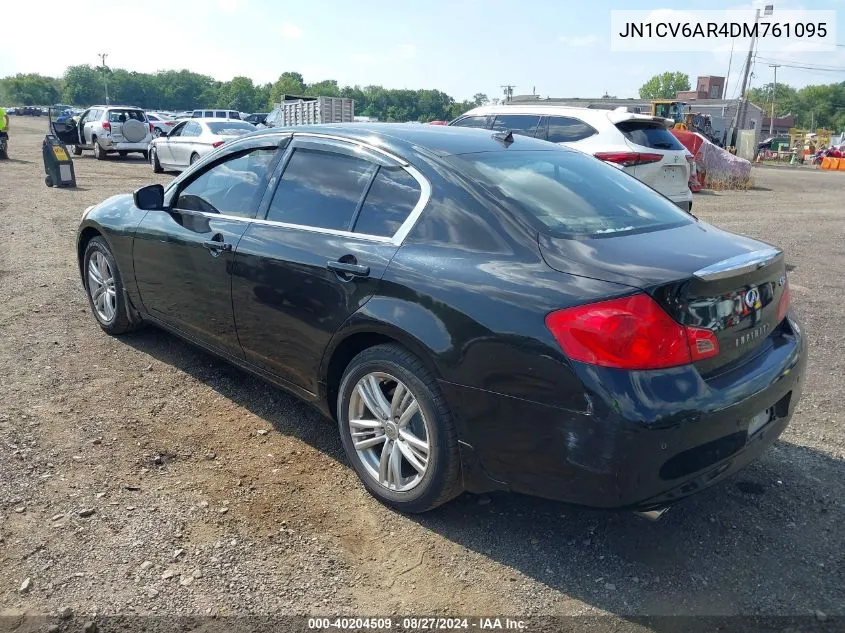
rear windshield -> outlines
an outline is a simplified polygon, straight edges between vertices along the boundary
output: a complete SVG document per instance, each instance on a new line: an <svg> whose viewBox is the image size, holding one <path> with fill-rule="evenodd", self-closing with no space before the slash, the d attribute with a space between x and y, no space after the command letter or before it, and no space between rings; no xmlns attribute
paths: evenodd
<svg viewBox="0 0 845 633"><path fill-rule="evenodd" d="M541 230L559 236L598 236L672 228L692 222L691 218L670 201L628 174L593 157L579 152L563 151L509 151L467 154L451 158L466 175L479 182L501 200L504 206L514 206L534 219Z"/></svg>
<svg viewBox="0 0 845 633"><path fill-rule="evenodd" d="M110 110L108 113L108 121L112 123L120 123L130 119L134 119L139 121L146 122L146 120L144 112L139 110Z"/></svg>
<svg viewBox="0 0 845 633"><path fill-rule="evenodd" d="M211 132L218 135L230 135L235 136L244 134L256 130L255 126L246 122L236 122L229 121L225 122L209 122L207 125Z"/></svg>
<svg viewBox="0 0 845 633"><path fill-rule="evenodd" d="M654 149L671 150L682 150L685 148L670 131L660 124L643 121L625 121L617 124L617 127L629 141L637 145Z"/></svg>

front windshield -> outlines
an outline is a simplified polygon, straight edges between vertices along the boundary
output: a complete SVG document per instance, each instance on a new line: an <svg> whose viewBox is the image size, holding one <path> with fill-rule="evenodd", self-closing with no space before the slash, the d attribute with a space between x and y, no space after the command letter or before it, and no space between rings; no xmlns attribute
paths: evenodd
<svg viewBox="0 0 845 633"><path fill-rule="evenodd" d="M671 228L692 222L691 217L669 200L629 175L593 157L574 151L509 151L466 154L451 158L462 171L499 197L505 206L514 206L536 220L543 231L560 236L597 236Z"/></svg>

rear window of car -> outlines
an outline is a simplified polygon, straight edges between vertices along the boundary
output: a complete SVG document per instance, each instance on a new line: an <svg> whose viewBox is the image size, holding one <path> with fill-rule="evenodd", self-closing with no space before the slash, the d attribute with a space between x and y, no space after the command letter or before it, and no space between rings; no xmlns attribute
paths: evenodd
<svg viewBox="0 0 845 633"><path fill-rule="evenodd" d="M670 131L660 124L643 121L624 121L617 124L616 126L628 140L637 145L654 149L671 150L682 150L685 148Z"/></svg>
<svg viewBox="0 0 845 633"><path fill-rule="evenodd" d="M497 197L506 208L513 208L528 215L543 232L564 237L588 236L598 237L670 228L692 222L690 217L669 200L631 176L580 151L556 151L487 152L451 157L458 168Z"/></svg>
<svg viewBox="0 0 845 633"><path fill-rule="evenodd" d="M140 120L138 121L146 122L144 111L134 110L109 110L108 115L108 121L112 123L116 123L125 121L131 119Z"/></svg>
<svg viewBox="0 0 845 633"><path fill-rule="evenodd" d="M218 135L240 135L256 130L255 126L245 122L215 122L206 123L211 132Z"/></svg>

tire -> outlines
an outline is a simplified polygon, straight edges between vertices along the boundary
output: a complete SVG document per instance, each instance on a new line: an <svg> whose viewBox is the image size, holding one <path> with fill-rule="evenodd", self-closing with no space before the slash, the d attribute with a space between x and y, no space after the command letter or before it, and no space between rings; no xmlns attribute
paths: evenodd
<svg viewBox="0 0 845 633"><path fill-rule="evenodd" d="M445 399L434 377L417 357L398 344L385 344L366 349L351 361L343 374L338 395L337 416L341 438L347 457L367 490L382 503L402 512L419 513L430 510L461 494L460 465L457 434ZM376 414L365 401L374 402L373 387L381 391L382 415ZM355 426L359 447L353 443L350 416L361 421ZM398 462L398 477L394 465L394 457Z"/></svg>
<svg viewBox="0 0 845 633"><path fill-rule="evenodd" d="M163 169L159 161L157 156L157 152L155 148L151 148L149 152L149 159L153 172L157 174L163 172Z"/></svg>
<svg viewBox="0 0 845 633"><path fill-rule="evenodd" d="M46 176L48 177L45 177L45 185L48 187L53 187L54 185L52 178L50 176Z"/></svg>
<svg viewBox="0 0 845 633"><path fill-rule="evenodd" d="M127 156L128 152L126 151L118 151L118 155L122 158L124 158Z"/></svg>
<svg viewBox="0 0 845 633"><path fill-rule="evenodd" d="M106 152L103 149L96 137L93 137L92 140L93 150L95 159L100 160L105 160L106 156Z"/></svg>
<svg viewBox="0 0 845 633"><path fill-rule="evenodd" d="M84 151L77 145L73 145L72 148L72 154L76 156L78 156L82 155L82 151Z"/></svg>
<svg viewBox="0 0 845 633"><path fill-rule="evenodd" d="M130 321L121 277L112 253L106 241L101 237L94 237L87 244L83 257L84 285L92 312L100 327L110 335L118 335L136 329L136 324ZM102 301L95 304L95 296L105 295ZM102 286L106 286L106 292L96 293ZM98 284L97 278L106 283Z"/></svg>
<svg viewBox="0 0 845 633"><path fill-rule="evenodd" d="M195 153L193 153L190 158L189 164L194 164L198 159L199 161L199 155Z"/></svg>

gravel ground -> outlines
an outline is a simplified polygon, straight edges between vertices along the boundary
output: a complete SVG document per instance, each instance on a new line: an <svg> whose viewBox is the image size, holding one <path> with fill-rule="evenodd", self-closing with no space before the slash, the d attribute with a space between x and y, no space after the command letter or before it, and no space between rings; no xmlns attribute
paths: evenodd
<svg viewBox="0 0 845 633"><path fill-rule="evenodd" d="M155 176L139 156L97 162L88 154L76 160L77 190L46 189L39 148L46 120L13 118L11 126L10 160L0 163L0 211L6 236L0 248L0 560L0 615L71 613L83 617L93 614L277 614L612 615L614 629L625 630L639 614L794 615L822 618L845 614L845 505L843 501L845 438L841 400L845 355L841 324L845 321L843 174L801 169L755 169L753 191L697 194L694 210L710 223L777 244L789 254L793 300L810 338L810 362L804 398L786 434L760 460L728 482L684 502L655 524L626 513L604 513L516 495L465 496L423 517L405 517L387 510L367 495L347 465L333 424L290 396L154 328L117 339L103 334L90 314L76 268L74 234L83 209L112 194L171 177Z"/></svg>

